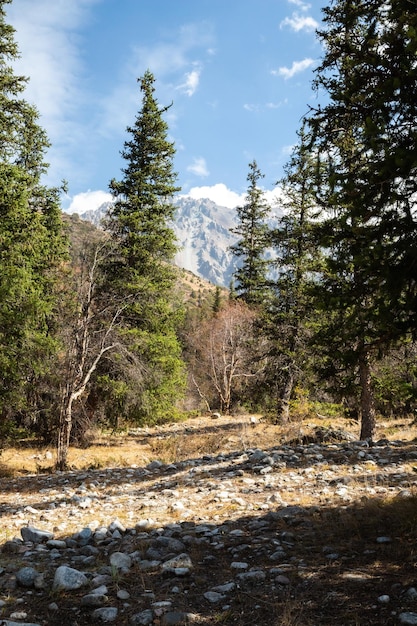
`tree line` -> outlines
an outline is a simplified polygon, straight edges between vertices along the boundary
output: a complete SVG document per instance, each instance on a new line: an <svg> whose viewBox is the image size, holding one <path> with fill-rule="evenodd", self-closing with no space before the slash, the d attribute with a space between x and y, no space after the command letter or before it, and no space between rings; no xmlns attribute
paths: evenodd
<svg viewBox="0 0 417 626"><path fill-rule="evenodd" d="M90 423L98 422L116 428L123 423L151 423L176 417L190 410L258 410L271 412L277 421L290 419L292 403L303 394L316 401L337 403L361 418L361 438L373 438L377 412L408 413L415 408L417 393L414 334L416 311L416 133L417 11L410 0L393 0L382 4L377 0L334 0L323 11L323 29L317 33L325 51L313 85L325 103L309 109L298 131L298 141L280 182L282 217L271 227L270 209L261 186L262 173L255 160L250 163L245 203L237 209L234 282L226 295L217 287L209 298L184 298L179 287L179 273L172 263L177 247L172 225L175 216L174 195L180 191L173 165L175 151L164 116L169 107L160 106L155 94L155 78L149 70L139 79L140 105L123 148L124 169L108 184L114 201L102 229L75 244L60 208L61 189L46 187L41 181L48 168L44 156L49 146L36 109L22 97L27 79L14 73L13 62L18 56L13 29L6 21L6 6L12 0L0 0L0 263L1 269L0 296L0 435L3 443L22 427L57 445L57 468L66 468L69 444L76 438L84 439Z"/></svg>

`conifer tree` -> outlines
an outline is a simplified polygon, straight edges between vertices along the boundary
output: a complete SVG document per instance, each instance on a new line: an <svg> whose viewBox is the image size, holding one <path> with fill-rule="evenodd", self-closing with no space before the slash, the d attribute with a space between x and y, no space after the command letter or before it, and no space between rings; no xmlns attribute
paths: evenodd
<svg viewBox="0 0 417 626"><path fill-rule="evenodd" d="M375 0L333 0L330 6L324 9L325 30L318 34L326 51L323 61L317 72L315 85L327 93L329 103L311 112L308 119L314 138L313 145L322 162L316 178L318 201L325 210L325 217L317 230L318 242L327 252L327 261L320 285L319 301L329 312L327 325L322 330L322 345L329 345L328 361L330 369L349 368L358 374L361 392L362 438L372 438L375 428L375 415L371 383L372 361L414 325L416 313L415 259L416 255L416 216L411 207L416 189L417 139L416 121L417 107L417 69L415 61L417 48L417 12L414 1L392 0L386 3Z"/></svg>
<svg viewBox="0 0 417 626"><path fill-rule="evenodd" d="M237 258L241 260L241 264L234 273L236 295L250 305L261 304L265 297L266 291L268 264L265 254L268 247L268 227L266 220L270 212L270 207L265 199L263 190L259 187L259 181L263 176L255 160L249 164L249 172L247 178L249 184L245 204L237 209L238 225L230 231L239 236L239 240L230 249Z"/></svg>
<svg viewBox="0 0 417 626"><path fill-rule="evenodd" d="M65 240L62 234L61 213L59 207L59 190L43 187L41 177L48 169L43 157L49 145L45 132L38 124L38 114L35 108L26 102L23 95L27 79L14 74L12 63L18 56L18 49L14 39L14 30L6 21L6 6L11 0L0 0L0 248L0 374L2 381L0 396L0 414L3 419L3 424L20 410L28 409L26 399L37 377L44 371L55 347L53 332L53 315L55 303L57 274L60 263L66 252Z"/></svg>
<svg viewBox="0 0 417 626"><path fill-rule="evenodd" d="M160 108L154 93L154 75L148 70L139 81L142 94L142 104L135 120L135 124L127 129L130 137L125 143L122 155L126 163L121 181L112 180L110 185L115 201L107 227L112 239L115 252L108 268L108 286L118 294L131 294L134 303L128 307L123 317L124 331L128 336L131 348L143 361L144 385L136 409L136 416L140 419L155 419L167 413L180 395L183 388L183 371L176 331L180 309L175 305L174 290L176 278L172 263L177 247L172 225L175 209L172 196L181 189L176 185L176 174L173 170L174 144L167 139L168 127L163 117L169 107Z"/></svg>
<svg viewBox="0 0 417 626"><path fill-rule="evenodd" d="M273 383L277 396L277 420L286 422L289 418L290 402L295 386L303 374L303 386L307 386L308 341L313 315L313 309L310 291L310 285L319 264L320 254L311 236L314 222L317 218L319 211L313 194L312 181L312 171L315 165L307 146L307 140L304 128L299 134L299 142L294 149L292 156L285 169L285 176L280 182L282 193L282 206L283 212L276 228L271 231L271 239L276 256L273 263L276 277L272 285L270 302L264 313L264 329L271 342L270 358Z"/></svg>

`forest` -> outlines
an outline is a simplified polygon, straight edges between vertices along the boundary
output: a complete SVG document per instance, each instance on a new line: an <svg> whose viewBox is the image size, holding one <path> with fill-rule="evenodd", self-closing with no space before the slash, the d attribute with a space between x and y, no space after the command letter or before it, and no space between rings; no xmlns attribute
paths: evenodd
<svg viewBox="0 0 417 626"><path fill-rule="evenodd" d="M262 188L262 171L255 159L248 166L246 199L237 212L234 279L228 290L201 282L173 265L177 245L172 227L176 212L172 200L180 190L174 168L175 149L164 114L175 104L161 105L156 97L157 79L149 69L138 80L138 113L127 130L128 139L122 149L124 168L109 182L114 204L100 231L62 212L59 199L66 188L51 188L42 182L49 167L45 160L49 142L35 106L23 98L27 77L16 75L12 66L19 53L6 13L11 0L0 0L0 347L0 450L19 437L31 436L56 445L56 468L66 469L69 445L86 444L91 427L116 430L132 424L147 425L182 419L205 412L227 414L256 412L279 424L312 412L347 416L357 420L360 440L373 439L378 416L394 419L414 415L417 408L416 316L417 312L417 121L417 8L412 0L333 0L323 10L323 28L317 34L324 52L311 89L317 92L317 105L310 108L297 129L297 141L279 184L282 190L282 218L271 228L270 210Z"/></svg>

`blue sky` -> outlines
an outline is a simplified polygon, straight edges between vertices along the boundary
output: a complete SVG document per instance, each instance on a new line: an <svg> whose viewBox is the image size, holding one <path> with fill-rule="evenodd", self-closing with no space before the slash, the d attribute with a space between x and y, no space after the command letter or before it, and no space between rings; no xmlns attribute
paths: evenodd
<svg viewBox="0 0 417 626"><path fill-rule="evenodd" d="M237 206L242 200L247 188L248 165L254 158L265 176L261 184L271 193L282 174L303 115L316 100L311 84L314 69L323 54L314 30L321 24L323 0L15 0L6 6L7 21L14 26L21 56L15 70L30 78L25 96L41 113L40 123L47 131L52 147L48 154L49 167L48 184L58 184L65 178L69 185L68 196L62 200L64 209L80 212L97 206L107 198L109 179L120 177L123 164L120 153L126 138L126 126L133 123L142 102L137 80L149 68L155 76L156 96L161 106L173 103L165 118L169 126L169 136L176 146L175 169L183 193L198 197L208 197L225 206Z"/></svg>

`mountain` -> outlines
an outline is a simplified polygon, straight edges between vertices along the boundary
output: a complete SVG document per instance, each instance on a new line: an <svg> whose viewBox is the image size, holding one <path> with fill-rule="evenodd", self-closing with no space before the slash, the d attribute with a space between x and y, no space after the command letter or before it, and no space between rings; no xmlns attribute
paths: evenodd
<svg viewBox="0 0 417 626"><path fill-rule="evenodd" d="M175 264L212 283L221 286L229 286L235 266L235 259L228 248L236 241L236 236L229 231L236 223L236 210L220 206L208 199L195 200L185 196L179 196L174 202L177 208L173 227L180 249L175 258ZM112 204L108 202L101 205L96 210L89 210L80 215L81 219L99 226Z"/></svg>
<svg viewBox="0 0 417 626"><path fill-rule="evenodd" d="M235 267L235 260L229 248L236 240L236 236L229 231L236 223L236 210L220 206L208 199L195 200L184 196L176 199L175 203L177 207L175 222L173 228L177 238L180 249L175 258L176 264L213 283L222 286L229 286Z"/></svg>
<svg viewBox="0 0 417 626"><path fill-rule="evenodd" d="M187 196L178 196L174 201L176 212L173 228L180 248L175 258L175 264L216 285L225 287L229 286L236 267L236 261L230 250L230 246L236 242L237 237L229 231L236 225L237 217L236 210L221 206L208 199L193 199ZM90 210L80 215L81 219L91 222L98 227L112 205L108 202L101 205L95 210ZM271 223L275 222L280 211L276 209L272 210Z"/></svg>
<svg viewBox="0 0 417 626"><path fill-rule="evenodd" d="M106 202L102 204L96 209L89 210L85 212L80 215L81 219L93 223L96 227L100 227L103 219L105 218L112 205L112 202Z"/></svg>

